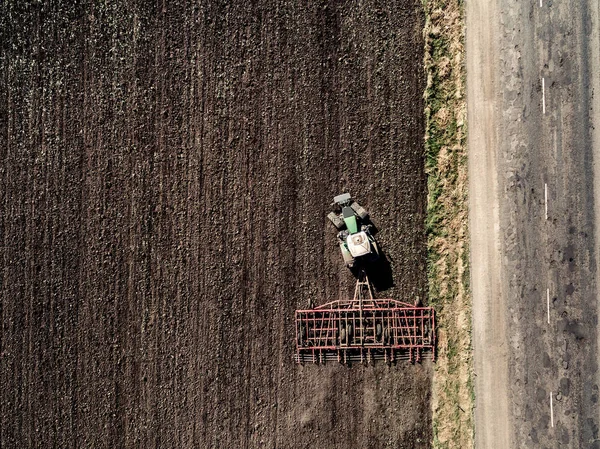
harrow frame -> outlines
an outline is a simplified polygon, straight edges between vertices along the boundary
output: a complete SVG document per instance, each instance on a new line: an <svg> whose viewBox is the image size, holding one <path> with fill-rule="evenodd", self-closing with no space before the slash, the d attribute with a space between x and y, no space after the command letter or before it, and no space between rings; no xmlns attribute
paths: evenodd
<svg viewBox="0 0 600 449"><path fill-rule="evenodd" d="M412 361L419 361L425 351L435 360L435 315L433 307L423 307L391 299L374 299L367 276L362 272L357 282L353 299L333 301L315 308L296 311L296 351L295 358L298 363L309 361L316 363L322 363L336 355L339 362L344 363L354 360L365 362L381 359L391 363L400 358L407 358Z"/></svg>

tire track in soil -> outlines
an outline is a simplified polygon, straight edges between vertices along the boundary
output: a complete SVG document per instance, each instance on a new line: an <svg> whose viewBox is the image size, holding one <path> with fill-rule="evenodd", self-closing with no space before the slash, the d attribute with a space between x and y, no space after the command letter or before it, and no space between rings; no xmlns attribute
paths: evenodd
<svg viewBox="0 0 600 449"><path fill-rule="evenodd" d="M392 367L297 366L290 361L293 353L293 312L313 298L317 304L351 294L354 281L341 265L333 230L324 220L332 196L349 189L371 212L381 232L377 235L391 262L395 285L385 295L408 300L426 291L424 213L426 188L423 167L421 4L404 0L390 3L295 4L287 1L229 5L195 4L179 1L149 6L133 2L114 6L71 4L3 6L2 28L10 30L2 56L1 157L2 319L0 377L2 386L0 446L115 447L428 447L431 436L429 410L430 366L402 364Z"/></svg>

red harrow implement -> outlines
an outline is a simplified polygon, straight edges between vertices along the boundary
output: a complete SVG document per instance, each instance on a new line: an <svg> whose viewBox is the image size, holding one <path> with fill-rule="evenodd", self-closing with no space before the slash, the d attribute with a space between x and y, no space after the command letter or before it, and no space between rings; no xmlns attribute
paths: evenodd
<svg viewBox="0 0 600 449"><path fill-rule="evenodd" d="M435 360L435 319L433 307L422 307L390 299L374 299L368 278L363 271L358 278L353 299L333 301L313 309L296 311L296 353L295 358L298 363L310 362L323 363L327 360L337 360L343 364L352 361L371 362L376 359L383 359L390 363L400 358L419 361L425 351Z"/></svg>

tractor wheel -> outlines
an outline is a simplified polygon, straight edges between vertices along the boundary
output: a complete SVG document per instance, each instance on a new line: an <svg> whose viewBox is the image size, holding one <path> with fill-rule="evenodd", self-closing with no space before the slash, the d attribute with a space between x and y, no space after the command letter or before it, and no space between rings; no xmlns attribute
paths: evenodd
<svg viewBox="0 0 600 449"><path fill-rule="evenodd" d="M346 244L342 241L340 241L340 250L342 254L343 259L347 267L351 269L354 265L354 259L351 254L349 250L347 249Z"/></svg>
<svg viewBox="0 0 600 449"><path fill-rule="evenodd" d="M356 202L351 203L351 207L354 211L359 218L364 221L368 216L368 212L361 206Z"/></svg>
<svg viewBox="0 0 600 449"><path fill-rule="evenodd" d="M381 341L382 335L382 325L379 323L377 323L376 328L376 339L377 341Z"/></svg>
<svg viewBox="0 0 600 449"><path fill-rule="evenodd" d="M330 212L327 216L328 219L332 222L335 227L339 230L343 229L345 226L344 220L337 214L334 212Z"/></svg>

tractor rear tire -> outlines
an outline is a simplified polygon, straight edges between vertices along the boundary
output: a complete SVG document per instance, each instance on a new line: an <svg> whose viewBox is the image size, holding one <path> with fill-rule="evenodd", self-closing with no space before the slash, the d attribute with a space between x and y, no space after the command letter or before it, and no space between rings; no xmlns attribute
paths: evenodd
<svg viewBox="0 0 600 449"><path fill-rule="evenodd" d="M334 212L330 212L327 217L333 224L338 230L344 229L345 225L344 220L337 214Z"/></svg>

